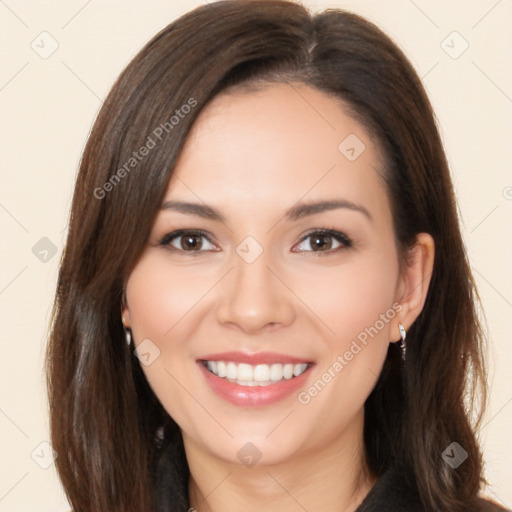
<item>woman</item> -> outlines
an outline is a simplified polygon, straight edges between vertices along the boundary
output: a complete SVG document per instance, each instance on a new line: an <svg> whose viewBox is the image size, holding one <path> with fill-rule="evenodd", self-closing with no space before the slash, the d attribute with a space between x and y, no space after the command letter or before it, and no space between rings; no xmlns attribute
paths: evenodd
<svg viewBox="0 0 512 512"><path fill-rule="evenodd" d="M291 2L243 0L211 3L186 14L154 37L121 74L101 109L84 152L74 194L68 239L60 270L52 333L47 355L52 444L58 453L57 470L74 511L228 511L233 510L446 511L499 510L478 496L482 480L482 459L466 405L467 399L485 391L482 337L475 310L475 289L462 244L449 172L430 104L419 79L401 51L375 26L354 14L333 10L312 17L302 6Z"/></svg>

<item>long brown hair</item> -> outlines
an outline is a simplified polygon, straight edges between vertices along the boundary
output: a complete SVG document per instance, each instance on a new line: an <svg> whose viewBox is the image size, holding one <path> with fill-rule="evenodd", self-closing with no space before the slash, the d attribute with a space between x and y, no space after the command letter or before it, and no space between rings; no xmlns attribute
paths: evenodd
<svg viewBox="0 0 512 512"><path fill-rule="evenodd" d="M480 490L483 464L470 416L471 399L479 395L482 407L485 396L482 335L476 312L477 296L460 233L450 175L430 103L415 71L399 48L373 24L352 13L332 9L312 16L298 3L274 0L230 0L201 6L172 23L153 38L128 65L114 85L98 115L84 151L72 203L68 237L60 268L47 359L51 443L59 455L55 465L74 512L148 512L159 508L158 482L165 470L174 510L186 510L188 470L179 429L151 391L133 351L126 347L120 313L124 284L144 248L180 150L195 119L212 97L232 86L250 86L262 82L301 82L342 100L349 110L373 134L384 155L386 187L391 200L397 246L403 255L419 232L431 233L436 245L434 269L424 310L408 332L407 365L403 365L396 344L391 344L379 381L365 404L365 438L367 465L377 477L393 466L400 466L417 488L426 510L467 510ZM465 462L454 471L440 454L455 440L469 454ZM170 455L169 468L161 459ZM155 434L163 426L163 440Z"/></svg>

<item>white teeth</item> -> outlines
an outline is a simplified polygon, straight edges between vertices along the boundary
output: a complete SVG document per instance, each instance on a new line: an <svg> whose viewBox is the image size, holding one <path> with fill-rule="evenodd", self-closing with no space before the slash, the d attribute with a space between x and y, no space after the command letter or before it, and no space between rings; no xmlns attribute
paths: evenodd
<svg viewBox="0 0 512 512"><path fill-rule="evenodd" d="M260 364L260 365L255 366L253 372L253 380L257 382L265 382L269 380L270 380L270 369L268 365L264 364Z"/></svg>
<svg viewBox="0 0 512 512"><path fill-rule="evenodd" d="M281 380L283 377L283 365L281 364L272 364L270 367L270 380L274 382Z"/></svg>
<svg viewBox="0 0 512 512"><path fill-rule="evenodd" d="M222 361L218 361L217 364L217 372L213 371L213 373L215 373L220 377L226 377L227 374L226 369L226 363Z"/></svg>
<svg viewBox="0 0 512 512"><path fill-rule="evenodd" d="M284 364L283 372L284 378L288 380L292 378L293 377L294 365L292 364L286 364L285 366Z"/></svg>
<svg viewBox="0 0 512 512"><path fill-rule="evenodd" d="M227 364L226 371L226 377L227 379L236 380L238 376L238 369L236 364L232 362L228 362Z"/></svg>
<svg viewBox="0 0 512 512"><path fill-rule="evenodd" d="M244 381L253 381L253 368L251 365L247 364L240 364L239 363L238 368L237 380Z"/></svg>
<svg viewBox="0 0 512 512"><path fill-rule="evenodd" d="M206 361L206 366L210 372L220 377L231 381L243 386L265 386L284 379L288 380L298 376L305 372L308 367L308 363L294 364L283 364L277 363L270 365L264 364L252 365L244 363L239 363L220 361Z"/></svg>
<svg viewBox="0 0 512 512"><path fill-rule="evenodd" d="M302 363L304 364L297 364L294 366L293 373L294 376L297 376L304 372L308 366L307 363Z"/></svg>

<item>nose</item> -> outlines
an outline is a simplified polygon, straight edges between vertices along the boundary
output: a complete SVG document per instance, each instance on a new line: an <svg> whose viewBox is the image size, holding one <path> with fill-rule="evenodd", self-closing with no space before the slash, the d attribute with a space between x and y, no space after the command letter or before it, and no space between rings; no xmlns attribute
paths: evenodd
<svg viewBox="0 0 512 512"><path fill-rule="evenodd" d="M292 294L277 276L274 269L269 268L269 262L263 253L255 262L248 263L236 255L233 269L224 281L217 307L217 319L223 325L236 328L245 333L250 334L274 330L291 324L295 318L295 311Z"/></svg>

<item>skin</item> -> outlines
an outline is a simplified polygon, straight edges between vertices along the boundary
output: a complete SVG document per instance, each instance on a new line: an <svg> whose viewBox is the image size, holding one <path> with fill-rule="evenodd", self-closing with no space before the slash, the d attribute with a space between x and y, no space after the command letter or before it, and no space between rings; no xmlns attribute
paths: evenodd
<svg viewBox="0 0 512 512"><path fill-rule="evenodd" d="M376 382L384 361L389 343L399 340L398 321L408 329L422 309L433 266L434 244L429 234L419 234L407 268L400 268L389 201L381 176L384 167L378 147L362 125L346 115L341 101L302 84L268 84L255 90L221 93L203 110L186 142L163 200L185 201L216 208L224 218L224 222L166 208L158 214L147 246L127 282L124 323L131 328L136 346L147 338L160 349L160 356L143 369L154 392L182 430L191 476L189 489L192 506L199 511L250 511L355 510L376 481L365 469L363 453L364 403ZM202 355L227 351L259 352L272 351L306 359L315 363L302 390L306 390L346 352L358 335L392 309L393 303L401 308L368 342L324 388L306 404L299 403L296 392L272 406L242 407L226 402L209 388L196 362ZM303 203L342 199L364 208L368 214L349 208L336 208L289 220L285 213L299 202ZM198 238L195 250L184 250L180 238L163 248L160 239L177 229L199 229L208 233L208 239ZM325 244L314 252L310 232L324 228L339 231L354 241L350 248L329 237L319 239ZM349 161L337 147L350 134L355 134L367 147L355 161ZM264 251L253 263L247 263L235 249L250 234ZM236 453L250 441L263 456L251 469L242 464Z"/></svg>

